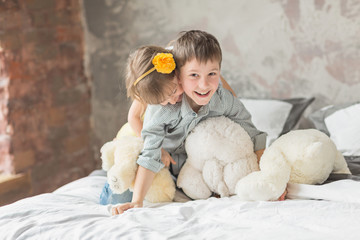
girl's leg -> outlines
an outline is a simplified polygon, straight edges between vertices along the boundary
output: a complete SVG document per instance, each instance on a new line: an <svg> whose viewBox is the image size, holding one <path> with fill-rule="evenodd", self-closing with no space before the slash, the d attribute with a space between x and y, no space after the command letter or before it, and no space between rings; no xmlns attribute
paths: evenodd
<svg viewBox="0 0 360 240"><path fill-rule="evenodd" d="M121 194L114 194L111 190L107 181L104 187L100 196L100 204L102 205L113 204L117 204L122 203L131 202L133 193L128 190Z"/></svg>

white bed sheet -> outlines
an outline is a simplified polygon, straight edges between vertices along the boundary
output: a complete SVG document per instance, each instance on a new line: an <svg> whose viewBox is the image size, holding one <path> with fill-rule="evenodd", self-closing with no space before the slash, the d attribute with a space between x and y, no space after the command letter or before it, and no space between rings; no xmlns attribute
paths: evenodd
<svg viewBox="0 0 360 240"><path fill-rule="evenodd" d="M162 204L146 204L146 208L129 210L122 215L111 216L110 211L111 206L102 206L98 204L99 195L106 180L105 176L89 176L68 184L51 193L30 197L0 208L0 239L131 239L278 239L360 239L360 193L360 183L348 180L322 186L296 185L289 186L289 195L293 198L308 198L304 200L288 200L281 202L240 202L234 197L217 199L213 198L205 200L189 201L178 192L177 197L178 202ZM335 200L309 200L309 198L325 198L330 199L337 195ZM338 190L343 197L339 197Z"/></svg>

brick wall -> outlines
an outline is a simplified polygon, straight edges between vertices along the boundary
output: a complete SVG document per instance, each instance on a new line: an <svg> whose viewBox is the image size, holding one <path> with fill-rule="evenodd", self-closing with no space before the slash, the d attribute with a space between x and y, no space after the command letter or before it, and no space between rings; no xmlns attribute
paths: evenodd
<svg viewBox="0 0 360 240"><path fill-rule="evenodd" d="M16 198L51 191L64 184L84 176L94 169L96 165L90 143L91 133L90 119L91 89L89 81L84 72L84 41L79 0L36 0L28 1L6 0L0 2L0 135L0 172L14 174L22 174L24 177L21 185L28 185L23 194L8 193ZM13 200L4 197L5 201L0 200L0 204Z"/></svg>

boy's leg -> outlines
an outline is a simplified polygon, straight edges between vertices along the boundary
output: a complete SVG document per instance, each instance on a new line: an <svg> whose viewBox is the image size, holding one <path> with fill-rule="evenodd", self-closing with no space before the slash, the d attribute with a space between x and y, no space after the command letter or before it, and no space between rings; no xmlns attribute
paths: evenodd
<svg viewBox="0 0 360 240"><path fill-rule="evenodd" d="M117 204L122 203L131 202L133 193L128 190L121 194L114 194L111 190L107 181L104 187L100 196L100 204L102 205L113 204Z"/></svg>

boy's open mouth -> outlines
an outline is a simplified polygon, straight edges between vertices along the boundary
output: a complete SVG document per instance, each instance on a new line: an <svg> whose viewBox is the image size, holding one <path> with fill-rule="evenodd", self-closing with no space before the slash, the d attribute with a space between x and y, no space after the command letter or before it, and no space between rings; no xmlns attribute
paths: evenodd
<svg viewBox="0 0 360 240"><path fill-rule="evenodd" d="M205 92L203 93L195 91L196 94L200 97L207 97L210 93L212 91Z"/></svg>

